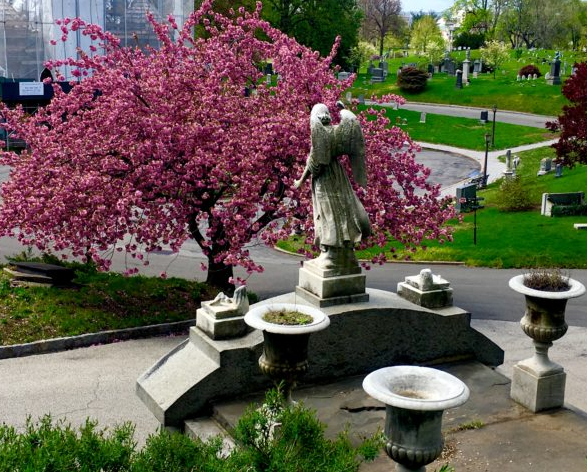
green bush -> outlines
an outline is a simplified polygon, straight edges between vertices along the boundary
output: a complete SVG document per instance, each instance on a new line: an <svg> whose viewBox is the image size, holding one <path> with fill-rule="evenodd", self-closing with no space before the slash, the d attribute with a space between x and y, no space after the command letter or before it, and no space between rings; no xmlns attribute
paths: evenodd
<svg viewBox="0 0 587 472"><path fill-rule="evenodd" d="M0 472L237 472L296 472L301 471L324 472L358 471L361 462L375 459L383 445L382 433L365 439L356 447L352 446L347 431L332 441L324 437L325 426L316 419L315 413L299 404L294 406L287 405L279 391L269 391L261 408L250 407L235 426L236 449L229 453L222 453L222 439L216 436L206 442L163 430L149 437L144 448L138 452L133 438L134 428L129 422L110 431L97 429L97 423L89 420L77 430L61 422L54 422L48 415L34 425L29 418L24 432L20 433L10 426L0 425Z"/></svg>
<svg viewBox="0 0 587 472"><path fill-rule="evenodd" d="M414 93L422 92L426 88L428 79L428 73L415 67L404 67L398 75L397 83L401 90Z"/></svg>
<svg viewBox="0 0 587 472"><path fill-rule="evenodd" d="M569 216L587 216L587 204L575 204L573 205L553 205L552 210L551 208L551 213L553 217Z"/></svg>
<svg viewBox="0 0 587 472"><path fill-rule="evenodd" d="M499 191L495 197L495 203L499 210L506 212L526 211L535 208L538 204L539 198L536 194L537 192L523 183L519 176L515 176L515 177L504 180L500 187Z"/></svg>
<svg viewBox="0 0 587 472"><path fill-rule="evenodd" d="M540 69L539 71L538 67L532 64L531 64L524 66L520 69L518 73L520 76L524 76L529 77L527 76L532 76L535 74L539 77L541 76Z"/></svg>

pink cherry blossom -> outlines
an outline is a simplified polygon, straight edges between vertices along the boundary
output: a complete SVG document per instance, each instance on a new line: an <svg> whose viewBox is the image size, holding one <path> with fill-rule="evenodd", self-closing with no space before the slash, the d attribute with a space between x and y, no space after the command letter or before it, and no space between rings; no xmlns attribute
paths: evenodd
<svg viewBox="0 0 587 472"><path fill-rule="evenodd" d="M336 120L336 102L355 77L338 82L332 63L339 39L326 59L260 20L260 3L254 13L241 10L231 18L210 12L212 1L205 0L172 39L173 19L161 24L148 17L162 45L159 50L122 47L117 37L79 19L61 21L64 39L74 27L94 41L92 54L80 52L75 57L47 63L60 79L66 67L79 80L67 95L54 83L54 100L34 115L0 105L6 123L1 125L28 143L23 153L1 152L0 163L12 167L9 181L1 185L0 234L17 236L22 243L53 251L69 250L77 258L90 256L103 269L108 269L113 248L134 254L161 250L163 243L176 252L187 238L194 238L207 256L208 281L224 286L232 278L232 266L243 266L249 273L263 271L252 259L245 245L257 237L270 246L299 227L312 239L312 205L309 185L294 190L293 181L301 175L310 146L309 114L314 103L326 103ZM439 187L427 183L428 170L413 160L417 147L405 132L391 126L383 111L371 109L358 114L365 134L369 183L367 189L355 188L372 220L373 235L360 246L384 246L391 237L413 247L425 238L448 239L452 230L444 224L454 214L451 206L439 197ZM265 61L271 61L280 78L267 85L262 71ZM196 24L206 29L206 36L194 39L192 31ZM404 101L400 96L387 96L385 100ZM383 254L372 259L376 264L385 260Z"/></svg>

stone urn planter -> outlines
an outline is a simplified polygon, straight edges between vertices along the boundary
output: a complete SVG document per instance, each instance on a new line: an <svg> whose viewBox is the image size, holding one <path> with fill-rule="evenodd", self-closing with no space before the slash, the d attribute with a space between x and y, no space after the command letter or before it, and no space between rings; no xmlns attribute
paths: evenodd
<svg viewBox="0 0 587 472"><path fill-rule="evenodd" d="M292 403L291 392L299 378L308 371L308 345L310 334L322 330L328 327L330 323L328 316L317 308L305 305L282 303L273 303L252 308L245 316L244 321L250 326L263 332L263 353L259 359L259 365L262 372L277 384L283 382L285 396L288 402ZM311 317L312 321L306 324L300 324L288 325L272 323L264 320L263 317L269 312L281 311L282 310L299 312Z"/></svg>
<svg viewBox="0 0 587 472"><path fill-rule="evenodd" d="M566 377L563 367L549 359L548 352L554 341L561 338L567 332L568 326L565 320L565 312L567 301L572 298L579 297L585 293L585 286L574 279L566 277L569 287L566 291L549 291L533 289L524 285L524 279L527 275L518 275L509 280L510 288L525 296L526 306L525 313L520 323L522 329L526 335L532 338L535 350L533 357L519 362L513 369L511 397L518 402L535 412L562 406L564 402L564 389Z"/></svg>
<svg viewBox="0 0 587 472"><path fill-rule="evenodd" d="M398 471L425 471L425 466L440 456L443 446L441 429L444 410L464 404L469 396L469 389L461 380L445 372L432 368L413 366L394 366L377 370L368 375L363 382L363 388L372 397L384 403L386 407L385 433L388 439L385 449L389 457L396 462Z"/></svg>

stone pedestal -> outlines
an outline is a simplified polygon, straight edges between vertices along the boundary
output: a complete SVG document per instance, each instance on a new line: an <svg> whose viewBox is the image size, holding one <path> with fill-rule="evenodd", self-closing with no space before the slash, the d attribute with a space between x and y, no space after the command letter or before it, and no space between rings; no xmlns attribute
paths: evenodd
<svg viewBox="0 0 587 472"><path fill-rule="evenodd" d="M212 301L201 303L202 308L198 309L196 313L196 326L214 340L234 338L244 336L249 329L244 321L244 316L247 312L249 308L248 300L243 286L236 291L242 290L242 293L235 293L235 298L228 298L222 293Z"/></svg>
<svg viewBox="0 0 587 472"><path fill-rule="evenodd" d="M319 307L325 307L351 303L368 302L369 296L366 292L366 276L361 273L361 268L356 264L348 266L344 268L339 267L332 269L322 269L313 260L304 262L303 267L299 271L299 281L296 287L296 294L312 304Z"/></svg>
<svg viewBox="0 0 587 472"><path fill-rule="evenodd" d="M397 294L401 297L417 305L428 308L439 308L448 307L453 305L453 289L449 287L450 283L438 275L433 275L429 269L423 269L419 275L406 277L404 282L398 283L397 290Z"/></svg>
<svg viewBox="0 0 587 472"><path fill-rule="evenodd" d="M566 374L562 368L544 373L540 372L536 372L533 368L524 363L528 361L522 361L515 365L513 369L511 389L511 398L534 412L563 407L564 401Z"/></svg>

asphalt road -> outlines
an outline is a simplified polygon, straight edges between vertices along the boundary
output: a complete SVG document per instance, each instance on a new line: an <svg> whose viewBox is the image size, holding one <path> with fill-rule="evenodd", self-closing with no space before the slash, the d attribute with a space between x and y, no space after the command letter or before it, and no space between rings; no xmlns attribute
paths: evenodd
<svg viewBox="0 0 587 472"><path fill-rule="evenodd" d="M493 113L491 109L483 108L467 107L452 105L445 105L424 103L408 102L399 108L414 111L423 111L427 113L468 118L479 119L481 111L485 110L489 111L489 119L493 121ZM523 113L505 111L497 109L495 119L499 122L541 128L545 128L545 123L549 121L553 121L557 118L553 116L546 116Z"/></svg>

